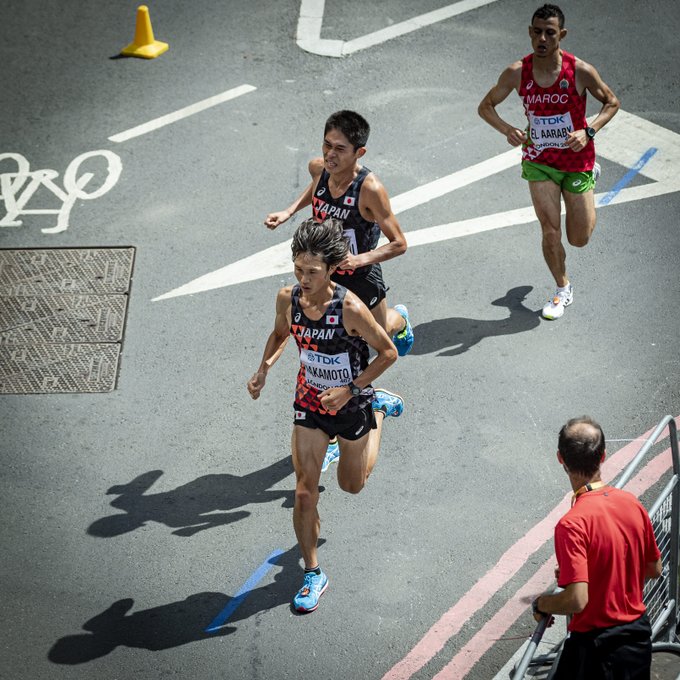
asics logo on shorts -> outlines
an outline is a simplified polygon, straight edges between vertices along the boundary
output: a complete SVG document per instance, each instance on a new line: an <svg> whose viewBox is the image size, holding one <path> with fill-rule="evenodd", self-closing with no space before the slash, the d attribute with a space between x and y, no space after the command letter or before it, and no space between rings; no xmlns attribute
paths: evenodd
<svg viewBox="0 0 680 680"><path fill-rule="evenodd" d="M372 298L369 304L372 305L374 305L377 301L377 296L376 296Z"/></svg>
<svg viewBox="0 0 680 680"><path fill-rule="evenodd" d="M577 179L572 181L572 185L573 187L577 187L581 185L582 181L583 180Z"/></svg>
<svg viewBox="0 0 680 680"><path fill-rule="evenodd" d="M362 433L365 428L363 425L360 429L355 432L355 435L358 435Z"/></svg>

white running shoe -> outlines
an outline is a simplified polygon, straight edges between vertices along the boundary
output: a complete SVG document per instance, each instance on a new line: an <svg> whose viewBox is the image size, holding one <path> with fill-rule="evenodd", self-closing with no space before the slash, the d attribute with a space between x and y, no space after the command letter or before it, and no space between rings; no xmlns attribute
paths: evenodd
<svg viewBox="0 0 680 680"><path fill-rule="evenodd" d="M564 313L564 309L573 302L573 287L570 283L568 289L564 291L557 290L554 297L544 307L542 311L542 316L546 319L551 320L555 320L561 317Z"/></svg>
<svg viewBox="0 0 680 680"><path fill-rule="evenodd" d="M593 182L596 184L601 174L601 167L599 163L595 162L594 164L593 171Z"/></svg>

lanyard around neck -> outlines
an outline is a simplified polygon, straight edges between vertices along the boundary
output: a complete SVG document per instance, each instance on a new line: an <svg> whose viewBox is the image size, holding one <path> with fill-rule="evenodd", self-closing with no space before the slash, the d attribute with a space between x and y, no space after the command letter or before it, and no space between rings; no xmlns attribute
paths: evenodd
<svg viewBox="0 0 680 680"><path fill-rule="evenodd" d="M571 503L572 508L578 497L590 491L598 489L604 487L605 483L601 481L596 482L588 483L574 492Z"/></svg>

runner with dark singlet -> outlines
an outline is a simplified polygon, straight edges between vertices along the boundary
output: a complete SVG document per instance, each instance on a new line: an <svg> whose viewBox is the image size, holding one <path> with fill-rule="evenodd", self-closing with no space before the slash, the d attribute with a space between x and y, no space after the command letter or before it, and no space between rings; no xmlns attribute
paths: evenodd
<svg viewBox="0 0 680 680"><path fill-rule="evenodd" d="M299 226L293 238L292 247L297 285L282 288L277 295L275 326L267 341L260 366L246 386L253 399L257 399L264 386L268 371L282 353L289 335L293 335L299 349L300 364L295 395L292 446L292 457L296 475L296 487L293 523L305 566L304 583L293 599L293 606L300 612L310 612L317 608L320 597L328 586L328 578L319 566L317 552L320 524L318 511L319 485L322 464L330 439L336 436L341 454L337 471L338 483L345 492L356 494L363 488L377 461L384 417L400 417L404 407L403 398L370 385L398 358L396 348L384 330L357 296L332 280L332 275L340 264L346 261L348 243L339 220L327 219L320 224L309 218ZM376 355L369 363L369 346L375 350Z"/></svg>
<svg viewBox="0 0 680 680"><path fill-rule="evenodd" d="M270 229L275 229L299 211L311 205L314 220L321 221L329 217L340 220L350 245L348 255L333 275L332 280L348 288L364 302L378 322L392 339L400 357L410 352L414 339L408 311L404 304L388 309L385 296L388 289L384 282L380 263L403 254L407 247L406 240L397 219L392 210L387 192L374 173L358 162L365 154L370 128L368 122L358 113L351 111L338 111L328 118L325 125L323 145L323 157L312 159L308 167L312 180L305 190L288 209L268 214L264 224ZM339 451L336 442L332 441L323 465L323 470L338 459ZM387 244L377 246L381 234L387 238Z"/></svg>

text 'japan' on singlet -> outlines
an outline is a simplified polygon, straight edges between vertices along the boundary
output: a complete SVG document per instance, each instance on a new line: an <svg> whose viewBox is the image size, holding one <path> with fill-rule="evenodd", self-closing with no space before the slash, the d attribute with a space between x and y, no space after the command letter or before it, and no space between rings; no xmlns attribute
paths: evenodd
<svg viewBox="0 0 680 680"><path fill-rule="evenodd" d="M370 170L363 166L344 194L336 198L332 196L328 184L329 174L324 168L317 184L312 200L312 208L315 221L320 222L329 217L340 219L343 223L344 234L348 238L350 251L354 255L370 251L376 248L381 232L378 224L364 219L359 212L359 198L362 185ZM356 275L361 276L367 276L370 272L372 267L368 266L351 271L336 271L335 275L344 276Z"/></svg>
<svg viewBox="0 0 680 680"><path fill-rule="evenodd" d="M292 290L291 325L290 331L298 346L301 364L297 380L295 399L295 406L323 414L330 414L321 404L317 394L329 388L348 385L368 366L369 352L368 345L361 337L349 335L343 324L343 304L347 289L336 283L331 301L321 318L315 321L306 316L300 304L301 288L296 284ZM373 387L367 386L358 397L354 397L337 413L355 413L372 402L374 395Z"/></svg>
<svg viewBox="0 0 680 680"><path fill-rule="evenodd" d="M576 87L575 56L562 50L562 66L559 76L550 87L542 88L535 82L533 72L533 54L525 56L522 61L521 82L519 93L523 103L528 122L527 132L528 140L523 149L522 159L543 164L564 172L582 172L592 170L595 159L594 143L591 139L581 152L573 152L566 144L568 134L576 130L584 129L587 125L585 114L586 108L586 91L580 96Z"/></svg>

